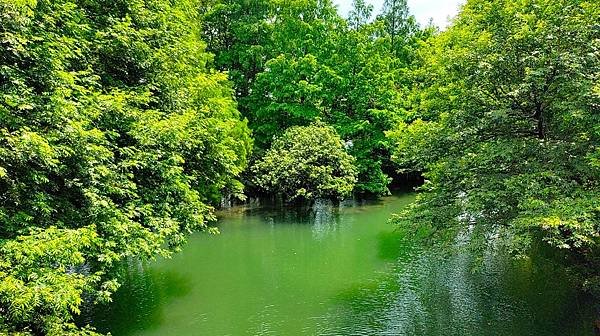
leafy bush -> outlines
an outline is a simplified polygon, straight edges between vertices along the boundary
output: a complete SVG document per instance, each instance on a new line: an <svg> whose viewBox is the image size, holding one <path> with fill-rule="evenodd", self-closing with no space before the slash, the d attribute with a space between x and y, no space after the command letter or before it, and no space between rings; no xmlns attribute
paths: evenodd
<svg viewBox="0 0 600 336"><path fill-rule="evenodd" d="M289 128L281 137L277 138L261 160L252 167L255 183L264 190L271 193L280 194L290 201L299 200L313 200L319 198L327 198L337 200L343 199L351 194L355 184L357 172L354 166L355 159L345 151L344 145L333 128L322 124L315 124L310 126L297 126Z"/></svg>

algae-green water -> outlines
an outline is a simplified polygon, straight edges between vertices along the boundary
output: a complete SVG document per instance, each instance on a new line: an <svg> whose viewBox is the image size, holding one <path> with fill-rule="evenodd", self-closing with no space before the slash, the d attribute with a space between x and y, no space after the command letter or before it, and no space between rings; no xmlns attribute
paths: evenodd
<svg viewBox="0 0 600 336"><path fill-rule="evenodd" d="M403 240L388 221L391 214L399 211L414 199L414 195L404 195L368 202L347 202L338 207L322 204L309 208L273 207L237 207L220 213L218 224L220 235L194 234L181 252L173 257L144 263L132 260L124 268L125 279L111 304L93 309L84 320L101 331L119 335L206 335L210 336L241 335L491 335L592 335L592 309L589 303L571 287L562 268L544 258L514 259L489 253L483 262L474 263L469 254L444 255Z"/></svg>

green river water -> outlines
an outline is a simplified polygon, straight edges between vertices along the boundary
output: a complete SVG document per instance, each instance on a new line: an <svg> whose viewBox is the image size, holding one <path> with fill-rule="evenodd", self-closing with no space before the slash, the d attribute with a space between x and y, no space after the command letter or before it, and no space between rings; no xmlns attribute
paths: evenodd
<svg viewBox="0 0 600 336"><path fill-rule="evenodd" d="M172 258L145 263L131 261L124 269L125 279L112 304L87 313L86 322L114 335L199 335L218 336L233 335L509 335L592 335L593 310L591 304L569 288L563 269L540 257L518 261L490 254L477 271L473 273L470 255L443 256L425 248L411 247L401 241L388 221L390 214L400 210L414 199L412 194L363 203L345 203L338 208L320 204L311 209L239 207L222 212L218 224L221 235L199 234L192 236L182 252Z"/></svg>

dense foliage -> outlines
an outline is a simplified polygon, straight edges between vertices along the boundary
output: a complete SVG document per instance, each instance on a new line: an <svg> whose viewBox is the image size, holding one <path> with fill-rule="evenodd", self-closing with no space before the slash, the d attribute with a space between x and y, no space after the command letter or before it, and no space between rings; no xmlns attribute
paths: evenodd
<svg viewBox="0 0 600 336"><path fill-rule="evenodd" d="M347 153L341 140L333 128L320 124L290 127L284 134L273 142L272 146L258 162L251 168L256 184L266 192L283 195L287 200L296 201L309 201L321 198L326 198L340 201L352 193L356 179L356 171L354 165L354 158Z"/></svg>
<svg viewBox="0 0 600 336"><path fill-rule="evenodd" d="M428 180L415 206L397 219L406 225L421 227L426 226L435 232L471 231L474 247L482 248L490 241L501 242L516 253L525 251L534 236L541 236L553 246L569 251L581 261L592 262L596 259L600 240L600 167L598 159L600 139L600 2L584 0L532 0L528 1L484 0L469 0L451 27L432 40L420 53L422 64L413 74L418 83L413 94L412 122L402 124L390 135L397 143L395 159L402 166L423 170Z"/></svg>
<svg viewBox="0 0 600 336"><path fill-rule="evenodd" d="M334 127L344 141L351 141L353 145L348 151L356 158L359 177L355 190L360 193L384 194L396 169L390 158L390 143L384 132L391 129L402 117L406 84L404 73L411 63L418 41L429 34L421 32L411 16L404 0L391 1L382 14L373 20L373 9L361 1L354 1L354 9L347 20L340 17L330 0L295 0L291 1L259 0L244 1L232 0L207 0L204 18L204 30L209 50L214 53L217 68L228 71L230 78L234 83L241 112L248 118L256 140L258 158L269 148L274 138L281 135L287 128L294 126L306 126L318 119Z"/></svg>
<svg viewBox="0 0 600 336"><path fill-rule="evenodd" d="M600 4L593 0L468 0L447 32L417 26L404 0L385 0L381 14L363 0L354 0L348 19L342 18L329 0L0 0L0 333L67 335L95 333L72 323L84 303L107 302L119 285L113 269L127 257L150 258L177 250L191 231L206 229L215 205L225 196L243 198L241 178L265 192L282 195L288 200L341 199L353 193L387 194L391 175L399 171L423 172L427 180L415 205L395 218L407 228L429 233L470 236L473 248L484 249L492 244L524 253L535 235L565 252L582 267L588 288L600 290L600 190ZM245 171L249 159L255 163Z"/></svg>
<svg viewBox="0 0 600 336"><path fill-rule="evenodd" d="M71 322L84 300L107 301L118 285L111 272L116 263L130 256L148 258L158 254L166 255L184 242L186 233L203 228L212 217L212 204L219 200L222 193L241 193L241 184L235 179L244 168L251 149L249 130L240 117L225 75L206 68L211 59L200 39L199 4L193 0L180 1L152 0L141 1L119 0L0 0L0 331L60 335L79 332Z"/></svg>

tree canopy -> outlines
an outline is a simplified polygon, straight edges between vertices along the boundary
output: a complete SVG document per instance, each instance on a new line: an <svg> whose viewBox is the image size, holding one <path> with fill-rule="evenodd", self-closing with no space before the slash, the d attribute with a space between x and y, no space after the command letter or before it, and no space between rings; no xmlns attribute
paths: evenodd
<svg viewBox="0 0 600 336"><path fill-rule="evenodd" d="M204 32L210 51L215 53L215 64L219 69L227 71L234 84L241 111L249 120L256 140L256 160L271 146L273 139L281 135L288 127L309 125L318 119L333 127L344 141L351 141L354 146L348 150L356 159L359 175L355 190L359 193L385 194L396 167L390 159L390 144L384 132L391 129L402 117L407 83L404 73L410 66L418 41L426 38L407 11L405 2L401 13L398 5L375 20L370 20L372 8L360 1L355 1L351 16L347 19L342 18L330 1L286 1L264 0L244 1L221 0L207 2L204 18ZM393 20L393 30L388 29Z"/></svg>
<svg viewBox="0 0 600 336"><path fill-rule="evenodd" d="M473 236L473 247L481 248L491 241L501 242L510 250L519 253L525 252L533 237L540 236L557 248L569 251L571 256L583 256L590 262L597 258L597 245L600 241L600 167L598 163L600 112L598 82L600 59L599 40L600 5L596 1L574 0L493 1L469 0L450 28L429 41L419 54L421 64L414 72L415 84L412 96L411 121L400 124L389 136L396 142L395 161L402 166L424 171L427 181L417 203L397 220L412 227L428 227L435 232L468 230Z"/></svg>
<svg viewBox="0 0 600 336"><path fill-rule="evenodd" d="M83 304L110 301L120 282L114 270L126 258L151 258L178 250L191 232L208 229L207 223L214 219L214 207L225 197L244 198L244 183L291 200L340 199L356 194L385 195L393 177L401 172L423 173L426 181L416 202L394 220L409 230L441 236L468 233L472 248L501 247L520 255L539 237L568 256L583 271L586 287L600 292L600 191L600 3L592 0L467 0L447 31L418 26L405 0L386 0L380 14L363 0L353 0L353 10L343 19L330 0L0 0L0 333L92 335L94 330L73 323Z"/></svg>
<svg viewBox="0 0 600 336"><path fill-rule="evenodd" d="M242 185L236 179L245 167L252 145L249 129L238 113L226 75L209 69L211 58L200 38L199 3L193 0L173 2L163 0L137 1L1 0L0 8L0 331L60 335L78 331L72 323L72 316L78 313L85 297L93 301L107 301L119 285L110 271L126 257L150 258L158 254L166 255L183 244L186 233L205 228L222 193L240 194Z"/></svg>

